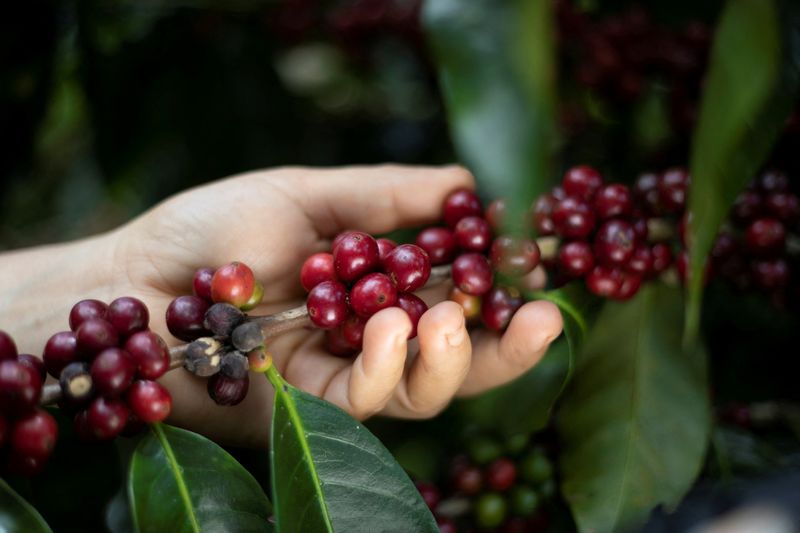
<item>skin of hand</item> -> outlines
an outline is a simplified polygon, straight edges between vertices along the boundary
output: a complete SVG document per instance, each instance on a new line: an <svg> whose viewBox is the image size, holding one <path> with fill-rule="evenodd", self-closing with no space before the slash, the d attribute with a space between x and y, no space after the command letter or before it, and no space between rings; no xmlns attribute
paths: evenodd
<svg viewBox="0 0 800 533"><path fill-rule="evenodd" d="M474 186L472 175L461 167L408 167L390 165L330 169L284 168L243 174L180 193L112 232L78 242L2 254L0 280L15 271L15 283L0 282L0 327L13 334L23 350L39 354L50 334L65 329L69 309L77 300L92 297L108 301L123 294L138 297L150 307L151 327L171 344L179 344L167 331L163 314L173 297L191 293L192 274L198 267L219 265L236 259L250 265L265 288L264 303L250 314L272 313L301 304L305 296L299 282L299 268L309 254L328 250L332 238L342 230L356 229L375 234L432 223L439 218L443 200L454 188ZM527 302L516 314L503 335L479 329L469 335L460 305L444 300L447 286L423 290L423 297L431 307L420 320L417 340L406 341L411 325L405 313L397 308L385 309L369 319L365 330L363 351L353 360L335 357L324 351L322 331L296 330L272 340L267 347L282 375L297 387L332 402L360 420L376 414L405 418L424 418L436 415L456 396L472 395L513 380L536 364L562 329L561 313L550 301ZM161 379L173 395L173 411L169 421L230 445L266 445L272 409L272 388L264 377L251 373L248 397L236 407L217 407L206 393L206 381L176 369ZM38 289L55 296L45 301L23 297Z"/></svg>

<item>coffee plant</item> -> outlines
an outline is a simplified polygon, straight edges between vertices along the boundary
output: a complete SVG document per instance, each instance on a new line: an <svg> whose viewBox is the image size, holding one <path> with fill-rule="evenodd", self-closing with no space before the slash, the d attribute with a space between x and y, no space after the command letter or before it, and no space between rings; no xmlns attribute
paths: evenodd
<svg viewBox="0 0 800 533"><path fill-rule="evenodd" d="M190 16L192 31L205 43L223 25L246 14L283 57L324 45L342 70L338 78L380 76L381 58L394 46L423 74L422 88L444 113L454 156L474 173L478 188L450 190L434 225L375 236L355 229L342 232L298 267L295 284L306 292L303 304L266 315L256 312L271 287L235 256L198 269L161 316L151 315L147 300L121 295L107 303L75 293L73 308L60 310L64 323L35 354L19 353L12 324L0 324L0 530L26 532L87 530L134 531L422 532L663 531L680 523L700 488L798 467L800 436L796 357L800 287L800 167L796 160L800 87L800 8L785 0L729 0L707 6L538 0L497 3L489 0L348 0L340 2L284 0L265 7L241 5ZM291 385L273 365L272 340L291 331L321 329L328 353L349 360L361 353L366 323L378 312L395 306L408 314L411 340L428 306L419 291L436 287L462 307L468 328L499 336L527 300L550 300L561 312L565 330L538 365L514 381L478 396L456 399L444 412L427 421L356 420L339 408ZM273 414L250 424L269 424L269 450L238 450L169 423L173 397L163 378L172 371L190 374L221 409L233 409L246 398L254 380L268 380L274 395ZM164 324L172 337L164 339L149 328ZM320 103L319 93L297 95Z"/></svg>

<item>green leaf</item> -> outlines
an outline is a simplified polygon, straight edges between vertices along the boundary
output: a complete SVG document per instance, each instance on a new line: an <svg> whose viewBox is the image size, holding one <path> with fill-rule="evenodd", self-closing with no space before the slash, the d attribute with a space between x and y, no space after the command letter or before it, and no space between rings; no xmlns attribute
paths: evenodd
<svg viewBox="0 0 800 533"><path fill-rule="evenodd" d="M271 436L272 483L277 527L283 533L313 531L380 532L439 532L434 520L410 479L378 439L361 424L337 407L288 385L272 367L267 374L276 391Z"/></svg>
<svg viewBox="0 0 800 533"><path fill-rule="evenodd" d="M650 283L631 302L606 304L586 341L571 384L565 393L560 411L556 416L557 428L564 446L560 460L563 493L581 531L618 531L641 522L655 505L675 505L692 484L701 467L710 432L710 411L706 378L706 357L703 351L682 352L680 325L682 321L683 301L679 290Z"/></svg>
<svg viewBox="0 0 800 533"><path fill-rule="evenodd" d="M555 142L555 72L552 5L548 0L514 0L507 2L488 0L430 0L424 3L423 20L436 62L454 143L460 158L475 174L482 190L491 198L507 198L513 212L520 214L530 206L533 199L551 186L551 158Z"/></svg>
<svg viewBox="0 0 800 533"><path fill-rule="evenodd" d="M715 37L697 127L694 135L690 165L692 178L689 207L692 214L691 235L690 283L686 322L686 340L690 343L697 338L703 283L703 265L720 227L737 195L754 176L767 157L794 103L800 84L800 37L796 31L800 18L798 6L774 0L730 0L723 13Z"/></svg>
<svg viewBox="0 0 800 533"><path fill-rule="evenodd" d="M186 430L159 424L151 425L151 433L142 439L132 457L129 470L129 495L132 515L137 530L144 532L189 532L212 531L267 532L274 530L268 519L271 509L270 503L257 481L223 449L208 439Z"/></svg>
<svg viewBox="0 0 800 533"><path fill-rule="evenodd" d="M0 477L0 531L10 533L28 533L51 532L50 528L44 520L35 509L18 494Z"/></svg>

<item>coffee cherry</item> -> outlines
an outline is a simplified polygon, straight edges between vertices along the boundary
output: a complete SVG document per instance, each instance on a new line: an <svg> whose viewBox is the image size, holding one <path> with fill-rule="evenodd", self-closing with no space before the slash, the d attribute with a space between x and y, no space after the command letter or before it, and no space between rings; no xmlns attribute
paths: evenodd
<svg viewBox="0 0 800 533"><path fill-rule="evenodd" d="M195 339L210 334L204 325L205 316L209 308L209 301L198 296L188 295L184 295L173 299L166 310L166 324L171 334L178 339L189 342Z"/></svg>
<svg viewBox="0 0 800 533"><path fill-rule="evenodd" d="M94 385L88 364L84 362L75 362L69 364L62 369L59 379L59 383L63 398L67 405L74 406L79 406L90 400L94 393Z"/></svg>
<svg viewBox="0 0 800 533"><path fill-rule="evenodd" d="M622 282L620 272L616 269L601 265L596 265L589 273L584 280L589 291L598 296L605 297L610 297L616 294Z"/></svg>
<svg viewBox="0 0 800 533"><path fill-rule="evenodd" d="M563 237L570 238L581 239L586 237L591 233L594 228L595 222L595 216L588 203L582 200L572 197L568 197L557 203L553 210L552 219L556 233Z"/></svg>
<svg viewBox="0 0 800 533"><path fill-rule="evenodd" d="M333 255L329 253L315 253L307 258L301 267L300 278L301 284L306 291L309 291L319 284L325 281L336 281L336 276L334 268L334 262Z"/></svg>
<svg viewBox="0 0 800 533"><path fill-rule="evenodd" d="M212 302L211 286L213 277L216 271L216 269L209 267L203 267L195 271L193 278L193 294L198 297L210 303Z"/></svg>
<svg viewBox="0 0 800 533"><path fill-rule="evenodd" d="M363 335L367 320L368 319L354 314L349 316L341 326L341 334L349 347L353 347L360 348L363 343Z"/></svg>
<svg viewBox="0 0 800 533"><path fill-rule="evenodd" d="M136 364L128 353L118 348L109 348L99 353L92 363L90 369L91 378L98 393L108 398L117 397L124 393L132 382L136 373Z"/></svg>
<svg viewBox="0 0 800 533"><path fill-rule="evenodd" d="M97 318L104 318L107 308L106 304L98 300L92 299L88 299L77 302L72 308L69 315L69 326L72 331L77 331L81 324L87 320Z"/></svg>
<svg viewBox="0 0 800 533"><path fill-rule="evenodd" d="M774 259L762 259L754 260L751 266L753 278L756 284L763 289L768 290L774 290L783 288L788 285L790 278L790 267L784 258L776 258Z"/></svg>
<svg viewBox="0 0 800 533"><path fill-rule="evenodd" d="M594 199L594 205L596 216L602 220L617 217L630 215L633 206L631 193L627 186L620 184L609 184L600 188Z"/></svg>
<svg viewBox="0 0 800 533"><path fill-rule="evenodd" d="M642 282L642 276L628 272L622 272L620 275L621 279L619 287L614 295L610 296L614 299L622 301L632 298L638 291Z"/></svg>
<svg viewBox="0 0 800 533"><path fill-rule="evenodd" d="M468 496L478 495L483 487L483 476L480 469L474 466L469 465L453 473L453 486L456 491Z"/></svg>
<svg viewBox="0 0 800 533"><path fill-rule="evenodd" d="M10 425L8 419L0 411L0 449L2 449L5 444L8 438L10 431Z"/></svg>
<svg viewBox="0 0 800 533"><path fill-rule="evenodd" d="M91 318L82 322L76 331L77 348L82 357L89 359L104 349L117 346L119 342L119 336L116 329L106 320L99 318Z"/></svg>
<svg viewBox="0 0 800 533"><path fill-rule="evenodd" d="M237 327L233 332L231 336L231 342L236 349L243 353L245 353L264 345L264 336L261 330L261 325L255 322L245 322Z"/></svg>
<svg viewBox="0 0 800 533"><path fill-rule="evenodd" d="M516 467L511 459L505 458L499 458L490 464L485 471L485 476L486 482L490 489L501 492L508 490L514 483L516 479Z"/></svg>
<svg viewBox="0 0 800 533"><path fill-rule="evenodd" d="M137 367L137 375L142 378L150 380L156 379L160 377L169 369L170 361L169 350L162 338L151 331L142 331L132 335L124 345L124 349L131 357Z"/></svg>
<svg viewBox="0 0 800 533"><path fill-rule="evenodd" d="M515 277L526 275L538 266L541 256L539 248L536 242L532 240L508 235L501 235L492 242L490 253L491 262L496 271L502 274Z"/></svg>
<svg viewBox="0 0 800 533"><path fill-rule="evenodd" d="M594 255L589 244L584 241L573 241L560 246L558 257L558 263L560 271L571 278L578 278L587 274L594 267Z"/></svg>
<svg viewBox="0 0 800 533"><path fill-rule="evenodd" d="M384 238L380 238L376 240L378 247L380 260L383 262L387 255L398 246L397 243L390 239Z"/></svg>
<svg viewBox="0 0 800 533"><path fill-rule="evenodd" d="M337 246L341 243L344 238L348 236L351 232L351 231L347 230L349 231L343 231L336 235L331 244L330 250L332 251L336 249Z"/></svg>
<svg viewBox="0 0 800 533"><path fill-rule="evenodd" d="M139 380L134 382L129 391L127 397L127 402L128 406L134 415L143 422L148 424L163 421L169 414L171 410L172 402L171 396L165 388L155 381L143 380ZM210 379L209 382L219 376L219 373Z"/></svg>
<svg viewBox="0 0 800 533"><path fill-rule="evenodd" d="M479 296L484 294L491 289L493 281L493 275L491 267L488 261L483 255L475 253L461 254L453 263L452 268L452 278L455 286L460 290L468 294Z"/></svg>
<svg viewBox="0 0 800 533"><path fill-rule="evenodd" d="M674 213L680 212L684 209L686 201L686 193L689 180L689 175L685 169L676 168L665 171L658 183L659 198L660 204L667 212Z"/></svg>
<svg viewBox="0 0 800 533"><path fill-rule="evenodd" d="M661 273L667 269L672 264L673 256L672 252L669 246L662 243L657 243L651 248L651 252L653 260L652 267L652 274L656 275Z"/></svg>
<svg viewBox="0 0 800 533"><path fill-rule="evenodd" d="M475 216L470 216L461 219L455 226L454 231L458 245L466 251L482 252L487 249L491 241L491 229L487 221L481 217Z"/></svg>
<svg viewBox="0 0 800 533"><path fill-rule="evenodd" d="M468 446L468 451L471 458L474 462L480 465L485 465L502 456L504 452L504 448L501 442L487 435L479 435L470 440Z"/></svg>
<svg viewBox="0 0 800 533"><path fill-rule="evenodd" d="M514 314L523 305L523 299L516 290L502 287L495 286L483 297L481 313L482 320L484 325L491 330L500 331L504 330L510 322Z"/></svg>
<svg viewBox="0 0 800 533"><path fill-rule="evenodd" d="M553 475L553 467L551 462L541 450L533 450L523 458L520 464L520 473L522 478L531 483L539 485L551 479Z"/></svg>
<svg viewBox="0 0 800 533"><path fill-rule="evenodd" d="M56 444L58 433L58 427L53 417L43 409L37 409L14 422L10 437L11 450L20 456L33 458L45 461L51 454Z"/></svg>
<svg viewBox="0 0 800 533"><path fill-rule="evenodd" d="M220 373L228 378L237 379L241 379L247 375L249 368L249 362L247 358L243 353L236 351L225 353L222 357L220 369Z"/></svg>
<svg viewBox="0 0 800 533"><path fill-rule="evenodd" d="M416 480L415 485L423 500L431 511L435 511L436 508L441 499L441 494L437 487L431 483Z"/></svg>
<svg viewBox="0 0 800 533"><path fill-rule="evenodd" d="M594 241L594 251L595 257L598 263L606 266L615 267L625 265L631 258L633 254L635 245L635 233L630 223L621 219L613 219L605 222L599 228Z"/></svg>
<svg viewBox="0 0 800 533"><path fill-rule="evenodd" d="M247 354L248 364L250 371L264 373L272 366L273 360L271 355L263 348L260 348L253 350Z"/></svg>
<svg viewBox="0 0 800 533"><path fill-rule="evenodd" d="M777 192L768 195L764 201L765 210L771 215L786 223L791 223L796 221L800 215L800 199L794 194L786 192Z"/></svg>
<svg viewBox="0 0 800 533"><path fill-rule="evenodd" d="M116 329L120 336L126 337L138 331L146 329L149 323L149 312L145 304L141 301L132 297L120 297L111 302L107 309L105 318Z"/></svg>
<svg viewBox="0 0 800 533"><path fill-rule="evenodd" d="M747 223L761 214L763 210L763 198L758 192L750 190L745 190L738 195L734 203L731 214L733 219L740 223Z"/></svg>
<svg viewBox="0 0 800 533"><path fill-rule="evenodd" d="M483 528L495 528L502 524L505 519L507 512L507 505L503 497L496 493L484 493L477 501L475 505L475 518L478 525Z"/></svg>
<svg viewBox="0 0 800 533"><path fill-rule="evenodd" d="M553 211L559 201L553 195L545 194L536 199L531 208L531 220L535 233L539 236L548 236L555 234L555 226L552 217Z"/></svg>
<svg viewBox="0 0 800 533"><path fill-rule="evenodd" d="M204 317L203 324L204 328L217 336L226 337L230 336L234 329L245 320L244 314L236 307L230 304L224 303L217 303L210 306L206 312Z"/></svg>
<svg viewBox="0 0 800 533"><path fill-rule="evenodd" d="M634 232L637 242L646 242L649 235L649 231L647 219L639 217L641 218L635 218L631 221Z"/></svg>
<svg viewBox="0 0 800 533"><path fill-rule="evenodd" d="M216 374L208 380L207 388L210 397L219 405L233 406L238 404L246 397L249 386L249 375L246 374L243 378L236 379L225 376L221 374Z"/></svg>
<svg viewBox="0 0 800 533"><path fill-rule="evenodd" d="M211 287L211 292L212 300L216 303L227 303L239 307L246 304L252 295L255 287L255 278L251 269L243 263L237 262L232 262L217 269L212 278Z"/></svg>
<svg viewBox="0 0 800 533"><path fill-rule="evenodd" d="M393 282L387 275L380 273L371 273L360 279L351 289L349 297L351 306L354 312L360 316L365 317L369 317L383 309L394 306L397 301L397 290Z"/></svg>
<svg viewBox="0 0 800 533"><path fill-rule="evenodd" d="M451 290L448 296L448 299L461 305L466 320L470 320L480 316L481 306L481 299L480 297L467 294L454 287Z"/></svg>
<svg viewBox="0 0 800 533"><path fill-rule="evenodd" d="M47 375L46 369L42 360L35 356L31 354L26 354L25 353L17 355L17 361L23 364L36 371L36 372L40 377L43 384L46 379Z"/></svg>
<svg viewBox="0 0 800 533"><path fill-rule="evenodd" d="M757 180L757 186L763 191L768 193L777 192L784 192L788 190L789 186L789 181L786 175L782 172L775 170L770 170L763 173Z"/></svg>
<svg viewBox="0 0 800 533"><path fill-rule="evenodd" d="M454 228L461 219L471 216L482 216L483 211L481 201L473 191L466 189L458 189L450 194L445 200L442 209L444 221L449 227Z"/></svg>
<svg viewBox="0 0 800 533"><path fill-rule="evenodd" d="M592 200L596 193L603 184L603 180L598 171L591 167L583 165L569 168L562 179L562 186L567 196L571 196L586 201Z"/></svg>
<svg viewBox="0 0 800 533"><path fill-rule="evenodd" d="M422 315L428 310L428 306L422 299L411 293L399 293L397 301L397 306L404 310L409 317L412 327L407 339L414 339L417 335L417 326Z"/></svg>
<svg viewBox="0 0 800 533"><path fill-rule="evenodd" d="M453 521L448 518L440 516L436 516L435 519L440 533L458 533L458 529L456 525Z"/></svg>
<svg viewBox="0 0 800 533"><path fill-rule="evenodd" d="M342 331L342 327L326 330L325 333L325 347L328 352L337 357L348 358L356 354L360 348L352 345L344 338Z"/></svg>
<svg viewBox="0 0 800 533"><path fill-rule="evenodd" d="M88 428L95 440L109 440L114 438L120 434L125 428L129 417L129 409L123 401L114 399L109 399L101 397L95 399L87 410L86 421Z"/></svg>
<svg viewBox="0 0 800 533"><path fill-rule="evenodd" d="M325 281L314 287L310 292L307 298L306 304L311 321L318 327L325 329L329 329L334 328L342 324L348 315L347 291L344 285L336 281Z"/></svg>
<svg viewBox="0 0 800 533"><path fill-rule="evenodd" d="M426 252L418 246L410 244L404 244L395 248L387 254L383 262L384 271L395 285L400 292L413 292L424 286L430 276L431 264Z"/></svg>
<svg viewBox="0 0 800 533"><path fill-rule="evenodd" d="M712 258L716 261L728 258L734 255L738 248L738 244L736 239L730 231L723 231L718 234L716 238L710 254Z"/></svg>
<svg viewBox="0 0 800 533"><path fill-rule="evenodd" d="M204 337L189 343L186 349L186 358L184 364L185 369L195 375L201 377L208 377L215 374L219 371L221 363L223 345L218 341L211 337Z"/></svg>
<svg viewBox="0 0 800 533"><path fill-rule="evenodd" d="M651 250L647 245L638 245L634 250L632 256L624 268L629 272L641 276L647 276L650 272L653 266L653 258Z"/></svg>
<svg viewBox="0 0 800 533"><path fill-rule="evenodd" d="M506 227L509 222L508 206L504 199L497 199L490 203L490 204L486 210L485 216L486 220L491 228L496 234L510 229Z"/></svg>
<svg viewBox="0 0 800 533"><path fill-rule="evenodd" d="M0 331L0 360L12 359L16 358L18 353L17 348L15 343L9 334L1 330Z"/></svg>
<svg viewBox="0 0 800 533"><path fill-rule="evenodd" d="M363 232L352 231L347 233L333 250L334 266L337 277L346 282L352 282L380 268L380 257L377 243L373 237Z"/></svg>
<svg viewBox="0 0 800 533"><path fill-rule="evenodd" d="M657 174L651 173L646 173L639 176L634 184L633 191L634 197L640 205L643 205L648 214L657 215L661 213L662 209L660 202L659 183L661 178Z"/></svg>
<svg viewBox="0 0 800 533"><path fill-rule="evenodd" d="M263 299L264 293L264 287L262 283L256 281L254 287L253 293L246 303L239 308L243 311L249 311L254 309L260 305Z"/></svg>
<svg viewBox="0 0 800 533"><path fill-rule="evenodd" d="M11 415L21 415L33 409L37 404L41 395L42 381L37 371L15 360L6 359L0 362L0 412Z"/></svg>
<svg viewBox="0 0 800 533"><path fill-rule="evenodd" d="M524 517L532 515L538 508L540 504L540 499L536 491L529 487L524 485L518 485L512 489L510 497L512 511L518 515Z"/></svg>
<svg viewBox="0 0 800 533"><path fill-rule="evenodd" d="M786 237L786 231L783 223L776 219L770 218L761 218L752 222L746 229L745 239L748 249L756 253L767 253L779 251L783 248Z"/></svg>
<svg viewBox="0 0 800 533"><path fill-rule="evenodd" d="M432 265L434 266L448 263L454 258L457 250L457 242L454 234L450 229L437 227L423 229L418 235L414 243L426 252Z"/></svg>

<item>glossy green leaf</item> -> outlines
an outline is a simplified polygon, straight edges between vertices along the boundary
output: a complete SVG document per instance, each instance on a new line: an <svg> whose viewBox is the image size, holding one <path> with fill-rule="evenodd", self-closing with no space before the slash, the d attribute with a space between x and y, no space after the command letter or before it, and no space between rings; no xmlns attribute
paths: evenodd
<svg viewBox="0 0 800 533"><path fill-rule="evenodd" d="M271 448L273 497L278 530L283 533L336 531L349 532L439 532L434 519L408 476L378 439L360 423L335 406L288 385L272 367L267 373L276 390L272 429L272 444Z"/></svg>
<svg viewBox="0 0 800 533"><path fill-rule="evenodd" d="M7 533L37 533L51 532L50 528L36 510L15 491L0 477L0 531Z"/></svg>
<svg viewBox="0 0 800 533"><path fill-rule="evenodd" d="M229 454L213 442L195 433L166 425L156 424L151 427L151 432L142 439L132 457L129 470L129 495L131 511L136 529L142 532L189 532L212 531L270 532L274 529L268 518L271 511L270 503L257 481Z"/></svg>
<svg viewBox="0 0 800 533"><path fill-rule="evenodd" d="M423 18L438 70L452 135L459 157L475 174L481 189L491 198L505 197L511 204L511 209L520 214L529 207L533 199L552 185L551 158L555 144L554 107L555 98L554 57L551 4L548 0L514 0L507 2L488 0L430 0L424 3Z"/></svg>
<svg viewBox="0 0 800 533"><path fill-rule="evenodd" d="M687 341L694 341L698 332L703 281L701 274L704 262L719 229L737 195L754 176L767 157L794 103L800 82L800 37L797 33L800 9L791 3L774 0L730 0L723 13L715 37L696 130L694 135L690 165L692 178L689 207L693 217L691 227L691 277L686 322Z"/></svg>
<svg viewBox="0 0 800 533"><path fill-rule="evenodd" d="M675 505L692 484L701 467L710 433L710 414L705 353L698 350L691 353L682 352L680 325L683 317L683 300L679 290L650 283L630 302L610 302L605 305L585 343L571 383L564 395L556 421L563 448L560 460L563 493L569 504L580 530L601 532L618 531L641 522L655 505Z"/></svg>

